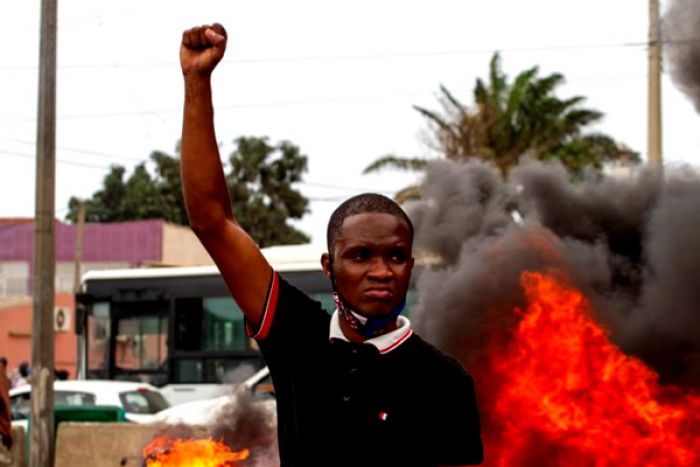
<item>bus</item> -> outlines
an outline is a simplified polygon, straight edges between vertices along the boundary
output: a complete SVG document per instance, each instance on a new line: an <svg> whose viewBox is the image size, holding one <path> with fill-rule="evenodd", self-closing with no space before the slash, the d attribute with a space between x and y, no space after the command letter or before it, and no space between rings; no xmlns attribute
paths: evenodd
<svg viewBox="0 0 700 467"><path fill-rule="evenodd" d="M224 385L240 381L246 371L250 373L263 368L264 362L255 341L246 336L243 314L230 295L216 266L192 267L162 267L92 271L83 275L79 292L76 296L76 332L78 336L77 375L79 379L103 379L147 382L159 387L172 404L220 396ZM324 275L320 264L321 250L310 245L269 247L262 250L269 263L288 281L322 303L329 312L335 309L330 282ZM409 293L409 304L415 301L415 291Z"/></svg>

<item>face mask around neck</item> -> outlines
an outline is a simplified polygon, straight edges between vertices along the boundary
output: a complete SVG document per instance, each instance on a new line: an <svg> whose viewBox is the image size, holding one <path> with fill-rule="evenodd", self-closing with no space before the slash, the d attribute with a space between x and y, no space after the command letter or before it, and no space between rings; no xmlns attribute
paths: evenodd
<svg viewBox="0 0 700 467"><path fill-rule="evenodd" d="M384 328L398 317L405 308L406 304L406 298L402 301L398 308L393 311L388 315L380 318L368 317L352 309L336 290L332 295L342 320L346 321L351 328L367 338L371 338L379 335Z"/></svg>

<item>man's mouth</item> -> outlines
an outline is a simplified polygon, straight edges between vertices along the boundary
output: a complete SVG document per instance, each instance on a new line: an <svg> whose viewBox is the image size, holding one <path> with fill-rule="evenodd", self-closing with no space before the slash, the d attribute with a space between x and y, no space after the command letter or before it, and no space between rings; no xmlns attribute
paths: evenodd
<svg viewBox="0 0 700 467"><path fill-rule="evenodd" d="M365 290L365 295L369 298L376 300L385 300L390 299L393 295L393 290L386 288L372 288Z"/></svg>

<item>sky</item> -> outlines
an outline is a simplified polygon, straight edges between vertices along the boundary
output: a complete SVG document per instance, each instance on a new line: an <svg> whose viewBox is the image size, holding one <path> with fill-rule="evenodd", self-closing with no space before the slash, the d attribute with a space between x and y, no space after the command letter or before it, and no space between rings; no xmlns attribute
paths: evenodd
<svg viewBox="0 0 700 467"><path fill-rule="evenodd" d="M273 143L286 139L299 146L310 167L298 189L311 200L311 212L295 225L321 245L329 212L344 198L367 190L391 194L416 180L416 175L389 171L363 176L362 169L381 155L436 156L425 143L427 123L412 107L416 105L438 110L439 85L444 85L464 103L471 103L475 79L486 75L492 52L501 51L503 68L510 77L536 64L543 74L562 72L568 81L558 90L559 97L586 96L585 105L603 112L606 118L594 129L606 132L646 156L648 2L643 0L529 0L429 0L329 2L325 1L139 0L106 1L64 0L58 2L58 41L55 216L63 220L70 196L88 198L98 189L113 163L127 167L127 175L155 149L173 154L181 130L183 85L178 61L179 39L184 28L220 21L230 36L226 55L213 77L216 132L225 159L239 136L266 136ZM40 1L0 3L0 167L0 217L30 217L34 216ZM664 163L700 166L699 116L688 99L665 73L662 79ZM669 3L661 1L662 15Z"/></svg>

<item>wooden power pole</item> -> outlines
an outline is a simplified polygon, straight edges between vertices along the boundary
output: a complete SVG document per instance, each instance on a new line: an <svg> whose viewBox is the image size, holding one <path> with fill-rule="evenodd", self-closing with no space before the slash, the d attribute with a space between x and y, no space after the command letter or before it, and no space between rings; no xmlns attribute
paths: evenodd
<svg viewBox="0 0 700 467"><path fill-rule="evenodd" d="M84 232L85 224L85 212L86 208L84 199L78 199L78 212L76 236L74 266L74 271L73 292L78 293L80 288L81 270L83 251Z"/></svg>
<svg viewBox="0 0 700 467"><path fill-rule="evenodd" d="M659 0L649 0L649 31L648 54L648 134L647 153L648 163L653 165L662 166L662 134L661 111L661 59L662 45L659 27Z"/></svg>
<svg viewBox="0 0 700 467"><path fill-rule="evenodd" d="M57 0L41 0L41 27L39 71L36 180L33 292L32 351L32 383L29 465L33 467L52 467L54 455L54 415L53 392L54 370L54 297L55 263L54 228L55 208L55 139Z"/></svg>

